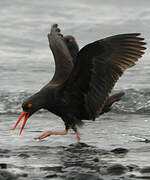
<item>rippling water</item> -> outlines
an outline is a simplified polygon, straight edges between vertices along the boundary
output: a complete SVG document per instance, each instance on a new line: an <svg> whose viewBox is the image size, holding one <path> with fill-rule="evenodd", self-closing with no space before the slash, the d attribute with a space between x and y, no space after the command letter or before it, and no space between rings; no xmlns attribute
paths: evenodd
<svg viewBox="0 0 150 180"><path fill-rule="evenodd" d="M0 19L1 24L0 29L0 52L1 56L0 61L0 70L1 74L0 81L0 120L1 124L0 129L0 149L10 150L9 155L1 159L1 162L5 162L19 166L24 166L31 167L31 174L35 174L36 168L41 166L63 164L58 152L56 151L63 151L63 147L76 142L74 134L72 133L65 137L51 137L41 141L34 141L33 137L50 127L49 129L63 129L63 123L59 118L45 111L41 111L31 117L21 137L18 136L18 129L12 134L12 128L22 110L21 109L21 104L24 99L40 89L44 85L49 81L53 74L54 68L53 56L48 47L47 34L50 28L53 23L58 23L64 35L71 34L75 36L80 47L95 40L120 33L137 32L141 32L147 43L147 48L146 53L136 66L126 71L115 87L114 93L124 89L125 95L121 101L114 105L111 112L97 119L94 123L87 121L81 131L82 141L89 145L93 145L101 149L110 150L116 147L125 147L131 150L124 159L108 156L103 159L112 162L121 162L127 165L132 163L141 166L149 165L150 159L148 154L150 147L148 143L144 143L144 140L150 138L150 122L149 118L150 110L150 59L149 49L150 35L149 31L150 27L150 1L145 1L130 0L125 1L115 0L107 1L101 0L89 1L91 0L75 1L66 0L60 1L52 1L46 0L42 1L30 0L23 1L17 0L10 0L0 1L0 10L1 14ZM19 156L22 152L30 155L25 161ZM10 168L10 170L16 172L17 168ZM48 155L42 155L46 151Z"/></svg>

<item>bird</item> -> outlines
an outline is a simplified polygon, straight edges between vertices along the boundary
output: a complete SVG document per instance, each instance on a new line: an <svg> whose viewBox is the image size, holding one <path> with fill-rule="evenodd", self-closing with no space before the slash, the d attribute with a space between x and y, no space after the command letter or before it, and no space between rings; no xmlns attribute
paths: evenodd
<svg viewBox="0 0 150 180"><path fill-rule="evenodd" d="M36 112L41 109L45 109L58 116L64 121L65 129L62 131L50 131L48 130L33 139L40 140L52 135L67 135L69 130L71 129L75 132L78 143L80 141L80 134L78 128L84 124L82 120L89 120L93 121L104 113L109 111L112 104L120 99L125 93L121 92L114 95L110 96L111 92L119 78L121 77L125 70L135 65L135 64L142 56L145 52L146 48L146 43L139 33L129 33L116 35L104 38L93 42L86 45L79 50L79 48L73 36L63 36L60 29L57 24L53 24L48 35L49 46L53 54L55 63L55 71L51 80L41 89L30 97L24 100L22 107L23 111L18 120L13 128L14 131L24 116L24 120L19 134L20 136L28 119ZM76 43L76 48L71 50L71 45L67 45L67 43Z"/></svg>
<svg viewBox="0 0 150 180"><path fill-rule="evenodd" d="M68 35L64 36L64 41L67 47L72 58L73 65L74 63L75 65L77 55L79 51L79 45L78 45L76 40L75 37L74 37L71 35Z"/></svg>
<svg viewBox="0 0 150 180"><path fill-rule="evenodd" d="M72 61L75 66L75 64L77 55L79 51L79 46L77 42L77 41L74 36L70 35L66 35L65 37L64 35L64 40L71 56L72 56ZM110 111L111 109L111 107L113 103L121 100L121 97L125 95L125 92L121 91L122 92L116 93L108 97L107 102L105 102L105 105L102 112L100 113L103 114Z"/></svg>
<svg viewBox="0 0 150 180"><path fill-rule="evenodd" d="M70 35L66 35L65 37L64 35L64 40L71 56L72 56L72 61L75 66L75 64L77 55L79 51L79 45L78 45L76 40L74 36ZM121 100L121 97L125 95L125 92L121 91L122 92L116 93L113 95L109 96L106 102L105 101L105 105L102 112L100 113L103 114L110 111L111 109L111 107L113 103Z"/></svg>

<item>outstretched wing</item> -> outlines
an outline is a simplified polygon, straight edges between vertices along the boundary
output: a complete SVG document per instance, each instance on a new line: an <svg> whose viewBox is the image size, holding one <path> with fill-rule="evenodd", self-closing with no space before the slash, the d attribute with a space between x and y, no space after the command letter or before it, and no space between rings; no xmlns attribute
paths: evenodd
<svg viewBox="0 0 150 180"><path fill-rule="evenodd" d="M64 40L64 38L62 34L60 33L60 29L59 29L57 24L55 24L51 26L51 31L48 35L49 45L52 51L54 57L55 63L55 71L54 75L52 79L49 83L49 85L53 86L57 86L63 83L69 76L72 71L73 66L72 59L72 58Z"/></svg>
<svg viewBox="0 0 150 180"><path fill-rule="evenodd" d="M105 103L110 93L116 82L126 69L134 65L137 60L142 57L144 53L145 47L142 46L147 43L143 42L143 38L139 37L140 33L135 33L131 34L123 34L114 36L99 40L87 45L80 50L77 57L77 61L73 70L68 80L64 84L64 94L71 94L71 98L76 98L76 102L78 97L82 98L84 108L88 114L89 119L94 119L101 113Z"/></svg>

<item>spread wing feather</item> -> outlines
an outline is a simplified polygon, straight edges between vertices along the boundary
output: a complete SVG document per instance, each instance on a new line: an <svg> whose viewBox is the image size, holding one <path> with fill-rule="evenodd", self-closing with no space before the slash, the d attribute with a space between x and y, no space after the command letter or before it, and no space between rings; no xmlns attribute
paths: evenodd
<svg viewBox="0 0 150 180"><path fill-rule="evenodd" d="M78 54L76 63L74 68L68 80L64 84L64 91L70 93L74 92L71 97L74 98L79 97L83 98L82 102L89 119L95 119L101 113L109 94L114 86L116 82L126 69L132 67L139 58L141 58L144 53L143 50L147 49L143 45L147 44L143 40L143 38L139 37L140 33L134 33L130 34L123 34L114 36L99 40L87 45L80 50Z"/></svg>
<svg viewBox="0 0 150 180"><path fill-rule="evenodd" d="M53 24L51 28L51 32L48 35L49 44L50 48L52 51L54 57L55 63L55 72L53 77L49 84L49 85L53 86L57 86L63 83L69 76L71 72L73 67L72 58L69 51L67 47L63 36L60 32L60 29L59 29L57 24Z"/></svg>

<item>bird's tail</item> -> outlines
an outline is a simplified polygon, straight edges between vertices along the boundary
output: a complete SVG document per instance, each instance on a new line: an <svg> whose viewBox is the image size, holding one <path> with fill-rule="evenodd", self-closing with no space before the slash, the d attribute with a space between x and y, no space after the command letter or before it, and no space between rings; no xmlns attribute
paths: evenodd
<svg viewBox="0 0 150 180"><path fill-rule="evenodd" d="M122 99L121 98L125 93L122 91L113 95L108 98L103 109L101 113L102 114L109 112L111 109L111 107L113 103L118 101Z"/></svg>

